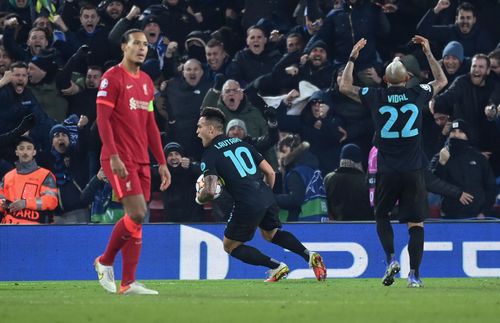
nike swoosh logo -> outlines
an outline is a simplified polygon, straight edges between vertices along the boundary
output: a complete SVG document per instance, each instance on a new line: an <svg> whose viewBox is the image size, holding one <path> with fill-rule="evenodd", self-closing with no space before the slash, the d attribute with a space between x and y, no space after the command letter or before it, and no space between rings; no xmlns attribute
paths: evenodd
<svg viewBox="0 0 500 323"><path fill-rule="evenodd" d="M128 85L127 84L126 89L129 89L133 87L133 85Z"/></svg>

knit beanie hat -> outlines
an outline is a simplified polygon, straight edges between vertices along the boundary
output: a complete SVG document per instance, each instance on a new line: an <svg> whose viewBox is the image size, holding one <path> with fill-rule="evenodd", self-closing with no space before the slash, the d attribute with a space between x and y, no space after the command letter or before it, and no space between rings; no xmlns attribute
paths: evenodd
<svg viewBox="0 0 500 323"><path fill-rule="evenodd" d="M315 48L322 48L327 52L328 52L328 48L327 44L323 41L321 40L317 40L311 45L309 53Z"/></svg>
<svg viewBox="0 0 500 323"><path fill-rule="evenodd" d="M465 133L468 137L469 136L468 131L468 124L462 119L456 119L452 121L450 131L454 129L458 129Z"/></svg>
<svg viewBox="0 0 500 323"><path fill-rule="evenodd" d="M64 133L69 136L70 136L70 132L68 128L61 124L55 124L51 129L49 133L49 137L51 141L55 134L60 133Z"/></svg>
<svg viewBox="0 0 500 323"><path fill-rule="evenodd" d="M348 144L342 147L340 155L340 159L350 160L356 163L360 163L361 162L362 156L360 148L355 144Z"/></svg>
<svg viewBox="0 0 500 323"><path fill-rule="evenodd" d="M156 15L152 14L148 14L150 15L144 16L145 17L141 20L140 21L140 28L141 30L145 28L149 23L155 23L159 25L160 25L160 23L159 19Z"/></svg>
<svg viewBox="0 0 500 323"><path fill-rule="evenodd" d="M452 41L447 44L443 50L442 57L448 56L450 55L455 57L461 62L463 62L464 58L464 49L461 43L460 43L456 41Z"/></svg>
<svg viewBox="0 0 500 323"><path fill-rule="evenodd" d="M231 119L233 120L229 121L226 127L226 136L232 128L237 126L238 127L242 128L245 133L246 134L247 134L247 130L246 125L244 121L239 119Z"/></svg>
<svg viewBox="0 0 500 323"><path fill-rule="evenodd" d="M171 152L173 151L177 151L180 155L184 155L184 150L182 146L179 143L175 142L169 142L164 148L165 155L167 155Z"/></svg>

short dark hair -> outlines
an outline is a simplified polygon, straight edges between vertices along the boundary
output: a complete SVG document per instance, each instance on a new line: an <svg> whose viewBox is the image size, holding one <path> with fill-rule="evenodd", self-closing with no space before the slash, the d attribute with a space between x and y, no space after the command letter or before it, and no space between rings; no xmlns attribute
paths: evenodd
<svg viewBox="0 0 500 323"><path fill-rule="evenodd" d="M103 67L99 65L89 65L87 68L87 70L97 70L101 72L101 73L105 72L103 70Z"/></svg>
<svg viewBox="0 0 500 323"><path fill-rule="evenodd" d="M471 11L473 14L473 16L476 16L476 10L474 6L471 3L467 2L463 2L457 7L456 12L457 17L458 15L460 10L467 11Z"/></svg>
<svg viewBox="0 0 500 323"><path fill-rule="evenodd" d="M100 16L96 6L90 3L84 3L81 7L79 12L79 16L81 16L82 15L84 10L95 10L98 15Z"/></svg>
<svg viewBox="0 0 500 323"><path fill-rule="evenodd" d="M248 37L249 32L254 29L256 29L261 30L265 37L267 37L267 35L266 30L262 27L258 25L253 25L251 26L247 29L246 34Z"/></svg>
<svg viewBox="0 0 500 323"><path fill-rule="evenodd" d="M23 135L23 136L18 137L16 141L16 149L20 144L22 142L28 142L30 143L36 148L35 142L34 142L33 138L27 135Z"/></svg>
<svg viewBox="0 0 500 323"><path fill-rule="evenodd" d="M477 59L475 60L482 59L486 60L487 64L487 68L491 67L490 66L490 58L486 55L482 53L477 53L479 54L475 54L472 58L472 60Z"/></svg>
<svg viewBox="0 0 500 323"><path fill-rule="evenodd" d="M16 61L18 62L13 62L10 66L9 68L11 72L15 68L23 68L28 69L28 65L25 62L21 61Z"/></svg>
<svg viewBox="0 0 500 323"><path fill-rule="evenodd" d="M490 60L493 59L500 61L500 48L498 48L494 50L489 53L488 56Z"/></svg>
<svg viewBox="0 0 500 323"><path fill-rule="evenodd" d="M39 31L43 32L46 38L49 39L50 36L48 30L46 28L38 27L34 27L30 29L29 34L30 36L33 32L38 31Z"/></svg>
<svg viewBox="0 0 500 323"><path fill-rule="evenodd" d="M224 44L219 40L214 38L212 38L206 43L206 47L209 48L220 47L224 48Z"/></svg>
<svg viewBox="0 0 500 323"><path fill-rule="evenodd" d="M226 120L225 114L223 113L221 109L213 107L207 107L203 108L200 114L200 117L204 117L207 120L215 123L219 126L221 130L223 130L225 126Z"/></svg>
<svg viewBox="0 0 500 323"><path fill-rule="evenodd" d="M121 44L125 44L128 43L129 39L129 35L130 35L134 33L140 33L144 34L144 31L140 29L136 28L132 28L134 29L130 29L124 32L121 38Z"/></svg>

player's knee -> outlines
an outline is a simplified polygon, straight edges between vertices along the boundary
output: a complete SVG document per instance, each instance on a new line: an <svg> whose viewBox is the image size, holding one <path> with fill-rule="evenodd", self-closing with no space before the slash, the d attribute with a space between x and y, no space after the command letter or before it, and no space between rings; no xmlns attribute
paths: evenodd
<svg viewBox="0 0 500 323"><path fill-rule="evenodd" d="M146 207L139 206L137 207L132 209L128 211L129 213L129 215L133 221L140 224L143 223L146 215L147 209Z"/></svg>
<svg viewBox="0 0 500 323"><path fill-rule="evenodd" d="M225 252L228 254L231 254L231 251L234 249L230 247L231 246L225 245L223 247Z"/></svg>
<svg viewBox="0 0 500 323"><path fill-rule="evenodd" d="M267 241L271 242L273 238L277 230L277 229L269 231L268 231L261 229L261 234L263 238Z"/></svg>

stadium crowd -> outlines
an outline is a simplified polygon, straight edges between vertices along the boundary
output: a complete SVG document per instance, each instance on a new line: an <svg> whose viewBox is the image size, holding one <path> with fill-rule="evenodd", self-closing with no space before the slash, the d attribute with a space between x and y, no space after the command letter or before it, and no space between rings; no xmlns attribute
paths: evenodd
<svg viewBox="0 0 500 323"><path fill-rule="evenodd" d="M399 57L409 74L408 86L432 81L432 73L420 46L410 42L414 34L427 37L449 83L431 102L423 117L423 149L429 162L426 178L430 206L429 219L481 219L500 216L500 31L497 20L500 15L500 3L495 0L442 0L436 1L394 0L102 0L0 0L0 191L2 223L115 223L124 213L99 164L101 144L96 123L96 97L106 88L103 73L121 60L120 36L132 27L144 30L148 43L147 58L141 67L155 84L155 116L162 135L165 156L173 180L165 192L153 191L149 211L149 222L209 222L226 220L232 207L232 198L226 192L207 206L195 203L195 183L201 172L199 165L203 148L196 130L201 107L219 107L227 117L226 134L250 142L269 162L278 174L275 195L284 221L346 221L369 220L373 218L372 189L376 171L373 142L374 128L369 111L339 91L339 83L353 45L363 37L368 41L357 59L354 71L354 83L361 87L385 87L384 69L395 57ZM159 187L159 177L155 160L152 156L153 189Z"/></svg>

